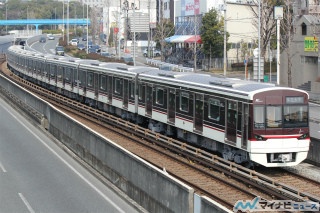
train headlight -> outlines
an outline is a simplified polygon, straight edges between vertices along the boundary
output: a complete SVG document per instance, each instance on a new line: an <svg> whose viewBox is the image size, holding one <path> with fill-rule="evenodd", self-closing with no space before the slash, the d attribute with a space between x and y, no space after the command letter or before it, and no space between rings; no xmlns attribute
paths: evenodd
<svg viewBox="0 0 320 213"><path fill-rule="evenodd" d="M309 137L309 133L304 133L306 134L302 134L299 138L298 136L298 140L305 139Z"/></svg>
<svg viewBox="0 0 320 213"><path fill-rule="evenodd" d="M258 141L265 141L266 139L260 135L254 135L255 139Z"/></svg>

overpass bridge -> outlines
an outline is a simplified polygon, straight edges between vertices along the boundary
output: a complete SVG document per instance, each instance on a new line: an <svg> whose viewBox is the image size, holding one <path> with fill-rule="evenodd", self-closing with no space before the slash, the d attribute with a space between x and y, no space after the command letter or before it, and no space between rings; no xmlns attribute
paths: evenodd
<svg viewBox="0 0 320 213"><path fill-rule="evenodd" d="M25 25L34 25L36 29L37 32L40 25L62 25L60 24L67 25L90 25L90 20L88 19L21 19L19 20L0 20L0 26L6 26Z"/></svg>

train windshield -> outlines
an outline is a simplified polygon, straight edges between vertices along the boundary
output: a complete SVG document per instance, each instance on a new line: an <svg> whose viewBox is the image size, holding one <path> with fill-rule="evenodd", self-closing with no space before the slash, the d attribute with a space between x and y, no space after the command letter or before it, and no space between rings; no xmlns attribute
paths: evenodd
<svg viewBox="0 0 320 213"><path fill-rule="evenodd" d="M308 107L305 105L294 105L296 106L290 105L285 105L284 108L284 128L299 127L307 127L308 125Z"/></svg>
<svg viewBox="0 0 320 213"><path fill-rule="evenodd" d="M283 128L304 127L308 127L308 107L305 105L286 105L282 107L282 105L270 105L266 106L254 106L254 125L255 129L276 128Z"/></svg>

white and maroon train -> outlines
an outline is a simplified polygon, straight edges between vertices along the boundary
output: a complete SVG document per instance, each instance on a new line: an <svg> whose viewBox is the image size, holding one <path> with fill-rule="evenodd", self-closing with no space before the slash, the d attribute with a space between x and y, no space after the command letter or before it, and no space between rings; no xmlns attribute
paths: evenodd
<svg viewBox="0 0 320 213"><path fill-rule="evenodd" d="M119 63L111 63L41 54L24 50L19 46L11 46L7 54L8 67L14 72L20 76L59 93L109 112L116 114L134 122L146 125L154 131L173 136L206 149L220 152L224 158L239 163L256 163L267 167L290 166L296 165L306 159L310 143L308 113L308 93L297 89L275 86L270 84L226 78L216 77L205 74L187 73L164 71L155 68L138 66L135 67Z"/></svg>

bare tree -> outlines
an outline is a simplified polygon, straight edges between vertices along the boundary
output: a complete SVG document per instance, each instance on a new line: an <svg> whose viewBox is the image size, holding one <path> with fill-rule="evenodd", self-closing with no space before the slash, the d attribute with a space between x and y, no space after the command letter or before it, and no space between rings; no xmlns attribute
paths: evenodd
<svg viewBox="0 0 320 213"><path fill-rule="evenodd" d="M283 0L284 5L283 10L284 8L284 15L282 20L281 21L281 31L283 32L280 40L281 48L286 53L287 57L287 63L288 71L287 69L288 79L288 86L292 88L292 59L294 55L291 50L293 37L294 37L294 30L293 26L294 16L292 12L293 0Z"/></svg>
<svg viewBox="0 0 320 213"><path fill-rule="evenodd" d="M260 39L261 49L260 53L263 58L266 54L267 48L270 41L273 36L275 35L276 31L276 21L273 17L274 6L276 5L278 1L276 0L253 0L253 3L251 7L251 10L254 15L253 23L256 27L258 31L259 21L259 12L258 7L259 9L259 3L261 4L260 6L261 10L260 17Z"/></svg>
<svg viewBox="0 0 320 213"><path fill-rule="evenodd" d="M154 34L154 39L160 44L161 50L161 61L165 60L164 59L164 57L165 49L167 44L164 39L174 34L174 26L170 19L164 19L162 18L157 24Z"/></svg>

